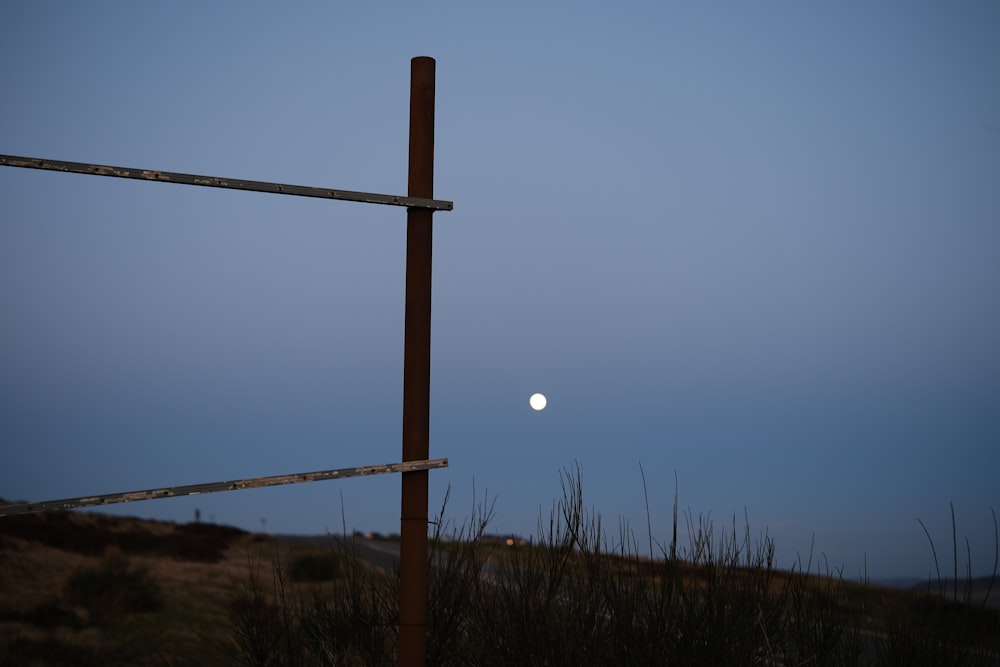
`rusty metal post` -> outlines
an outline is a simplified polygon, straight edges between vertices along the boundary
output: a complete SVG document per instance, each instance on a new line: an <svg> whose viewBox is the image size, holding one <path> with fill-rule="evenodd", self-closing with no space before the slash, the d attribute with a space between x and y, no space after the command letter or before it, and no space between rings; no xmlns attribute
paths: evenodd
<svg viewBox="0 0 1000 667"><path fill-rule="evenodd" d="M426 459L429 451L431 296L432 226L432 209L409 207L407 217L402 446L402 461ZM427 580L428 558L428 471L402 472L401 489L401 538L400 553L399 666L423 667L426 662L428 589ZM427 56L411 59L408 196L431 198L433 191L434 147L435 61Z"/></svg>

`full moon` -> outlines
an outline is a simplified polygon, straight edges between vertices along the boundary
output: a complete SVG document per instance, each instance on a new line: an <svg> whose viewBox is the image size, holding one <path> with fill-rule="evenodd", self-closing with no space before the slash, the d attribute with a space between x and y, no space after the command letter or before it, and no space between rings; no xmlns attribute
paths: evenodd
<svg viewBox="0 0 1000 667"><path fill-rule="evenodd" d="M539 393L535 393L530 396L529 400L529 404L531 408L537 411L541 411L546 407L547 403L547 399L543 394Z"/></svg>

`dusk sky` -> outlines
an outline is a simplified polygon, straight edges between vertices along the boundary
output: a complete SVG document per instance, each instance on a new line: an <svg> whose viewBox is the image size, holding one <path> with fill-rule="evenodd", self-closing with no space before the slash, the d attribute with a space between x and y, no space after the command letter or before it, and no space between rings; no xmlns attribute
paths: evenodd
<svg viewBox="0 0 1000 667"><path fill-rule="evenodd" d="M968 535L975 574L989 573L995 556L992 510L1000 505L1000 4L992 1L907 2L506 2L502 3L8 2L0 6L0 153L402 195L406 193L410 58L425 55L437 59L435 197L455 201L455 211L435 214L430 456L450 459L449 469L430 471L432 515L451 484L450 518L460 523L477 498L497 496L494 531L532 535L560 493L559 471L580 464L586 499L617 539L620 518L647 544L641 465L647 478L654 540L668 541L676 474L681 512L712 516L719 531L748 515L754 536L766 530L776 541L778 566L790 567L811 548L849 576L927 576L934 566L921 518L951 572L951 502L960 539ZM29 501L400 461L401 441L405 209L0 167L0 498ZM202 517L256 531L315 534L341 530L341 495L348 529L399 532L398 475L110 506L107 512L181 521ZM527 398L538 390L549 397L545 411L531 411Z"/></svg>

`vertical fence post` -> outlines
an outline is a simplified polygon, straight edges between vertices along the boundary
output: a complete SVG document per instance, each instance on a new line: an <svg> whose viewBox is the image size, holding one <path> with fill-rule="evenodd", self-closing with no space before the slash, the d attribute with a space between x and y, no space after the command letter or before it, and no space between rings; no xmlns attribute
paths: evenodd
<svg viewBox="0 0 1000 667"><path fill-rule="evenodd" d="M432 229L432 209L408 208L407 231L404 344L402 461L426 459L429 452L431 292ZM422 666L426 664L428 587L427 582L428 556L428 474L426 470L401 473L401 540L400 551L399 666ZM433 198L434 148L435 61L427 56L411 59L408 196Z"/></svg>

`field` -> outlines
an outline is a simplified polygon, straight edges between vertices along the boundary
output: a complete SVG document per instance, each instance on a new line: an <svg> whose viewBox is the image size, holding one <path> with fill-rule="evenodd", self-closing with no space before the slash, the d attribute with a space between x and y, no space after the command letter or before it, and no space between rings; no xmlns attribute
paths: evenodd
<svg viewBox="0 0 1000 667"><path fill-rule="evenodd" d="M644 545L662 551L659 558L640 557L635 537L623 527L609 538L597 517L584 512L579 477L564 476L563 498L527 544L511 546L488 535L492 509L483 507L456 529L440 516L432 543L427 664L520 665L643 664L878 665L1000 665L1000 611L974 602L963 586L933 586L933 592L895 590L845 580L835 571L815 571L809 562L789 572L773 567L773 545L766 535L751 541L749 526L716 527L687 517L688 544ZM329 545L284 540L210 523L177 524L73 512L0 517L0 665L279 665L396 664L396 577L364 560L358 539L330 538Z"/></svg>

